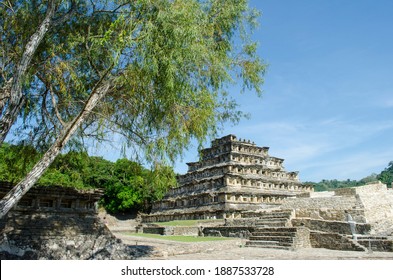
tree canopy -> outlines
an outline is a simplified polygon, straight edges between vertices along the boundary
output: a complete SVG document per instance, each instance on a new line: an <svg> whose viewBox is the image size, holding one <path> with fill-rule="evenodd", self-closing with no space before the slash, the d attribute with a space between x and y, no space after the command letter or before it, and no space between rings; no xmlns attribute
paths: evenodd
<svg viewBox="0 0 393 280"><path fill-rule="evenodd" d="M339 180L335 179L331 180L323 180L317 183L315 182L305 182L314 186L315 191L332 191L338 188L344 188L361 186L373 182L380 181L385 184L386 184L388 188L392 188L393 176L393 161L391 161L385 169L378 174L374 173L359 180L349 180L351 179L343 180Z"/></svg>
<svg viewBox="0 0 393 280"><path fill-rule="evenodd" d="M393 161L390 161L388 165L377 177L377 179L386 184L390 187L393 187L392 185L393 181Z"/></svg>
<svg viewBox="0 0 393 280"><path fill-rule="evenodd" d="M149 211L152 202L162 198L168 189L177 186L175 175L173 169L167 166L157 165L152 169L148 169L137 163L129 160L125 158L112 162L99 157L92 157L84 152L75 151L71 151L65 154L60 154L36 183L37 187L44 186L57 186L70 187L80 189L100 189L104 190L104 195L101 201L101 205L109 212L113 213L122 212L126 212L131 210L144 211ZM40 157L40 153L30 146L12 145L4 143L0 150L0 181L10 182L12 184L19 182L26 175L29 170Z"/></svg>
<svg viewBox="0 0 393 280"><path fill-rule="evenodd" d="M222 123L229 120L236 121L242 114L236 108L236 103L227 93L228 85L235 82L242 83L244 89L253 89L260 94L265 66L256 53L256 44L249 39L258 14L255 10L250 9L246 0L110 0L93 1L71 0L25 1L2 1L0 8L1 33L0 48L0 144L12 129L15 139L28 142L44 154L31 170L0 203L2 217L39 178L65 146L83 146L87 137L104 140L114 132L122 136L127 144L152 162L177 158L194 137L200 143L208 136L214 135Z"/></svg>
<svg viewBox="0 0 393 280"><path fill-rule="evenodd" d="M216 132L217 124L230 119L235 120L241 115L235 108L235 101L228 97L225 86L229 83L243 81L244 86L259 91L265 66L256 55L256 45L247 38L246 27L255 22L256 12L247 8L247 1L140 0L136 1L53 1L10 1L10 6L2 6L3 32L0 86L5 94L8 85L17 83L14 78L23 59L24 51L42 22L52 13L47 29L31 58L30 67L24 72L19 104L24 103L19 113L22 121L14 130L17 137L45 150L81 112L91 96L101 89L102 99L94 107L89 117L85 116L78 128L78 136L102 139L116 131L131 145L145 149L147 156L175 158L187 145L192 136L201 141ZM6 100L0 125L8 121L5 117L12 105L12 95ZM72 137L74 143L82 138ZM62 18L62 25L57 24Z"/></svg>

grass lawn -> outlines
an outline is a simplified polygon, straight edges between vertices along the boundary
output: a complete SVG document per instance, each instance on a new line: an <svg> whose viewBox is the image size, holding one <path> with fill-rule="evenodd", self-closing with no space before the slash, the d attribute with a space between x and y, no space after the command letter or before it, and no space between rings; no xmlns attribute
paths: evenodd
<svg viewBox="0 0 393 280"><path fill-rule="evenodd" d="M127 235L135 236L151 238L174 241L185 242L195 242L216 241L229 240L233 238L221 237L210 237L190 236L174 236L154 234L136 233L130 233Z"/></svg>
<svg viewBox="0 0 393 280"><path fill-rule="evenodd" d="M161 226L197 226L200 224L216 222L219 223L224 223L224 219L217 219L213 220L176 220L165 222L155 222L154 224Z"/></svg>

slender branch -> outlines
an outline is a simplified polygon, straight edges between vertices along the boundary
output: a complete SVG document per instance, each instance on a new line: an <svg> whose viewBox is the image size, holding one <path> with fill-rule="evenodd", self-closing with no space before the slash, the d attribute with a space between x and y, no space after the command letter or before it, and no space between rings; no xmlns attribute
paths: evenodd
<svg viewBox="0 0 393 280"><path fill-rule="evenodd" d="M49 112L46 107L46 98L49 90L47 88L46 90L42 98L43 98L42 105L42 109L43 109L41 113L42 114L41 117L43 120L45 119L45 115L53 125L55 130L57 131L58 129L56 123ZM42 121L44 122L46 121Z"/></svg>
<svg viewBox="0 0 393 280"><path fill-rule="evenodd" d="M97 69L95 65L91 59L91 53L90 48L88 44L88 38L90 38L90 24L88 27L87 38L85 38L85 47L88 53L88 60L89 64L94 70L98 76L100 75L100 71Z"/></svg>
<svg viewBox="0 0 393 280"><path fill-rule="evenodd" d="M58 26L62 24L71 18L71 16L75 13L76 9L76 5L75 0L71 0L71 6L69 10L65 14L60 17L56 19L53 19L53 27Z"/></svg>
<svg viewBox="0 0 393 280"><path fill-rule="evenodd" d="M40 177L59 154L62 149L87 117L89 116L96 105L112 88L112 81L110 80L100 85L96 85L96 87L89 97L84 107L75 119L63 128L60 134L56 140L43 156L41 159L26 176L26 177L7 193L0 201L0 219L2 219L23 196L37 181Z"/></svg>
<svg viewBox="0 0 393 280"><path fill-rule="evenodd" d="M95 10L95 8L93 13L109 13L113 14L114 13L122 13L121 11L119 12L117 11L125 6L129 5L129 3L127 2L124 3L119 5L119 6L112 10ZM129 14L128 12L127 14Z"/></svg>
<svg viewBox="0 0 393 280"><path fill-rule="evenodd" d="M50 89L49 91L51 96L52 104L54 108L56 116L58 120L63 127L67 125L67 123L63 121L63 120L59 111L58 108L55 97L53 91L53 87L54 86L50 85Z"/></svg>
<svg viewBox="0 0 393 280"><path fill-rule="evenodd" d="M43 38L49 29L53 16L55 12L55 1L51 0L48 4L46 15L43 21L36 32L32 35L27 43L20 62L17 68L16 73L14 73L11 88L10 97L8 101L7 107L4 114L0 120L0 144L2 144L10 129L17 117L24 104L26 98L22 95L22 80L25 74L35 52Z"/></svg>
<svg viewBox="0 0 393 280"><path fill-rule="evenodd" d="M67 123L63 120L59 111L54 93L55 91L53 85L46 80L40 73L36 73L37 78L45 85L46 89L45 94L44 92L43 98L42 107L50 121L52 122L56 129L56 124L50 114L46 107L46 97L48 93L49 92L51 96L52 105L55 111L56 116L58 120L63 127L67 125Z"/></svg>
<svg viewBox="0 0 393 280"><path fill-rule="evenodd" d="M0 116L1 116L5 105L9 98L10 98L11 94L11 86L13 78L11 78L11 79L7 81L2 89L1 88L0 95Z"/></svg>
<svg viewBox="0 0 393 280"><path fill-rule="evenodd" d="M7 8L13 12L11 13L15 13L15 10L13 8L11 3L9 2L11 1L5 1L8 3L2 2L0 2L0 5L2 5L6 7Z"/></svg>

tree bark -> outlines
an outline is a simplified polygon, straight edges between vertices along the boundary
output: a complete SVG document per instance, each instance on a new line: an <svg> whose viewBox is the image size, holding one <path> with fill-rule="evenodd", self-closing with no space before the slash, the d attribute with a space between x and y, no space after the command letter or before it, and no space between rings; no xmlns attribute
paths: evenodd
<svg viewBox="0 0 393 280"><path fill-rule="evenodd" d="M66 126L64 127L59 136L54 143L48 150L41 159L26 176L26 177L8 192L0 202L0 219L3 219L7 214L23 196L37 181L54 160L59 154L70 138L80 126L83 122L91 113L94 108L102 98L111 89L111 82L109 81L93 91L86 103L83 109L75 119Z"/></svg>
<svg viewBox="0 0 393 280"><path fill-rule="evenodd" d="M45 18L41 24L36 32L30 37L29 41L26 46L20 62L19 63L16 72L13 76L10 92L8 96L6 108L4 114L0 120L0 146L3 142L8 133L11 127L16 120L21 110L25 101L25 98L23 98L22 89L23 76L24 76L31 61L40 43L49 29L56 10L54 0L53 0L48 3L48 6ZM0 111L0 115L3 113Z"/></svg>
<svg viewBox="0 0 393 280"><path fill-rule="evenodd" d="M12 79L10 79L10 80L6 82L2 89L0 91L0 115L1 117L4 107L6 104L11 94L11 90L10 88L12 83Z"/></svg>

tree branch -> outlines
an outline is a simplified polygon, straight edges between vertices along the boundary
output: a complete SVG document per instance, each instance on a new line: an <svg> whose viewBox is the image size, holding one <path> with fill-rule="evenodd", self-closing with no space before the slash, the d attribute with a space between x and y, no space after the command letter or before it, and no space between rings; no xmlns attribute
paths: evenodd
<svg viewBox="0 0 393 280"><path fill-rule="evenodd" d="M53 92L53 88L51 84L50 86L50 90L49 91L51 96L52 104L54 108L56 116L58 120L63 127L67 125L67 123L63 121L63 120L57 106L56 100Z"/></svg>
<svg viewBox="0 0 393 280"><path fill-rule="evenodd" d="M53 24L52 24L54 27L62 24L68 20L69 20L76 10L76 5L75 0L71 0L71 6L69 10L65 14L60 17L56 19L53 19Z"/></svg>
<svg viewBox="0 0 393 280"><path fill-rule="evenodd" d="M2 144L9 131L11 127L15 121L23 106L25 99L22 93L22 81L25 74L34 54L43 38L49 29L53 17L55 12L55 1L51 0L48 4L46 15L43 21L40 25L38 29L30 38L26 46L16 71L13 76L10 94L6 110L0 121L0 144Z"/></svg>
<svg viewBox="0 0 393 280"><path fill-rule="evenodd" d="M41 114L42 122L47 123L45 122L46 116L53 125L55 130L57 130L57 126L55 121L53 119L51 115L47 109L46 106L46 99L49 89L46 89L45 93L43 94L42 101L42 110Z"/></svg>
<svg viewBox="0 0 393 280"><path fill-rule="evenodd" d="M0 116L1 116L5 105L9 99L11 95L11 86L13 78L11 78L11 79L7 81L2 89L1 88L0 95Z"/></svg>
<svg viewBox="0 0 393 280"><path fill-rule="evenodd" d="M0 5L2 5L12 11L12 13L15 13L15 10L13 8L11 3L9 2L11 1L5 1L8 3L2 2L0 2Z"/></svg>
<svg viewBox="0 0 393 280"><path fill-rule="evenodd" d="M7 193L0 201L0 219L2 219L10 210L23 196L37 181L40 177L59 154L63 148L81 125L85 119L89 116L94 108L98 103L112 88L112 79L106 82L100 81L100 85L97 84L88 99L84 107L79 114L75 117L73 121L63 128L58 137L42 158L26 176L26 177Z"/></svg>

